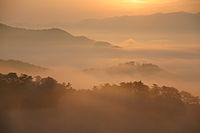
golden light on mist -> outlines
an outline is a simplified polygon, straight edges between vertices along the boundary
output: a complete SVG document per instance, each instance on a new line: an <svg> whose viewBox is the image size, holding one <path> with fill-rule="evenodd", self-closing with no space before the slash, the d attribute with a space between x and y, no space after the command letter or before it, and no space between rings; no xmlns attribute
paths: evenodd
<svg viewBox="0 0 200 133"><path fill-rule="evenodd" d="M114 16L133 15L140 15L151 14L160 12L164 13L169 12L177 12L182 11L195 13L200 11L200 1L194 0L165 0L167 1L161 0L42 0L38 1L32 0L26 1L28 0L12 0L12 2L4 0L1 0L0 5L0 21L10 24L23 23L37 23L39 24L57 22L67 23L80 21L84 19L93 18L102 18ZM40 4L44 2L46 4Z"/></svg>

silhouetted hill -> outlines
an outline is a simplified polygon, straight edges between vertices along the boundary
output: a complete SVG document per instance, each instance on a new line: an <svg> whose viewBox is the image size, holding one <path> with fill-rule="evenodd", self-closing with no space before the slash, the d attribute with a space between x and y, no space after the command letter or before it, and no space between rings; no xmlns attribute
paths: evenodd
<svg viewBox="0 0 200 133"><path fill-rule="evenodd" d="M180 91L173 87L161 86L154 84L150 87L142 82L141 81L127 82L122 82L118 84L111 84L107 83L99 86L96 86L92 89L85 89L77 90L71 87L71 83L61 83L50 77L41 78L40 76L34 77L24 74L18 75L16 73L0 74L0 131L3 133L66 133L169 133L199 133L200 129L200 100L198 96L194 96L186 91Z"/></svg>
<svg viewBox="0 0 200 133"><path fill-rule="evenodd" d="M112 47L112 44L106 42L105 41L106 45L104 43L99 44L98 41L95 41L88 38L84 36L75 36L61 29L56 28L46 29L42 29L34 30L30 29L18 28L10 26L4 24L0 24L0 35L1 33L0 40L0 45L66 45L64 46L73 45L71 46L78 45L82 45L80 46L89 45L95 46L98 45L107 46Z"/></svg>
<svg viewBox="0 0 200 133"><path fill-rule="evenodd" d="M17 60L4 60L0 59L0 72L5 72L3 73L11 72L26 73L39 73L37 74L47 71L47 68L42 67L38 66L28 63Z"/></svg>
<svg viewBox="0 0 200 133"><path fill-rule="evenodd" d="M161 74L165 74L167 76L168 73L162 69L158 66L154 64L148 63L140 64L133 61L125 63L105 68L93 68L84 70L85 72L93 75L97 75L99 76L106 75L110 77L115 76L128 76L132 77L139 76L145 77L158 76Z"/></svg>
<svg viewBox="0 0 200 133"><path fill-rule="evenodd" d="M102 19L92 19L84 20L72 26L75 29L81 29L99 31L104 31L118 33L126 32L131 33L166 33L164 34L173 33L200 33L200 24L199 26L200 20L200 13L192 14L194 13L180 12L174 12L172 13L160 13L149 15L124 16L113 17Z"/></svg>

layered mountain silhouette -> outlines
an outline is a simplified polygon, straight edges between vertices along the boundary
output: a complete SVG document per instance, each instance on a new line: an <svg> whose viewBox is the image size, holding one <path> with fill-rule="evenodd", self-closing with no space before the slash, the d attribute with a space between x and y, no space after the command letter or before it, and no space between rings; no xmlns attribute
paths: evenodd
<svg viewBox="0 0 200 133"><path fill-rule="evenodd" d="M58 28L44 29L35 30L31 29L18 28L10 26L4 24L0 24L0 35L1 33L0 40L0 45L66 45L64 46L71 45L80 45L85 46L83 45L89 46L87 45L96 46L96 45L103 46L112 47L112 44L108 43L109 42L96 41L88 38L84 36L75 36L63 30Z"/></svg>
<svg viewBox="0 0 200 133"><path fill-rule="evenodd" d="M117 33L115 32L123 33L121 32L134 33L146 33L144 34L151 33L166 33L164 34L173 33L200 33L200 13L192 14L194 13L180 12L174 12L172 13L159 13L150 15L146 15L126 16L121 16L113 17L102 19L87 19L73 25L72 27L76 29L81 29L97 31L112 32Z"/></svg>
<svg viewBox="0 0 200 133"><path fill-rule="evenodd" d="M47 71L49 69L39 66L24 62L17 60L4 60L0 59L0 72L2 73L13 72L26 73L30 73L28 74L32 73L32 74L34 73L38 73L39 74Z"/></svg>

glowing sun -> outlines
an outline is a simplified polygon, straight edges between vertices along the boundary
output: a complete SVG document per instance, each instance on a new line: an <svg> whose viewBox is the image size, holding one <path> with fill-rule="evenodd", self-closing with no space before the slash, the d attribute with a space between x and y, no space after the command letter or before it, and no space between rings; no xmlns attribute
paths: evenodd
<svg viewBox="0 0 200 133"><path fill-rule="evenodd" d="M129 2L134 3L147 3L147 1L145 0L129 0Z"/></svg>

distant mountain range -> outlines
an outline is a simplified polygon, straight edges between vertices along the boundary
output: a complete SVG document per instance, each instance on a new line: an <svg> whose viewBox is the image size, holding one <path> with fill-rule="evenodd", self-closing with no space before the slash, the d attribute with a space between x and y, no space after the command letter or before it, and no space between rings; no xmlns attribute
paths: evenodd
<svg viewBox="0 0 200 133"><path fill-rule="evenodd" d="M84 36L75 36L61 29L56 28L46 29L35 30L31 29L18 28L10 26L3 24L0 23L0 45L66 45L64 46L70 45L74 46L75 45L80 45L84 46L85 45L95 46L99 45L97 46L115 47L111 44L107 42L99 41L92 40Z"/></svg>
<svg viewBox="0 0 200 133"><path fill-rule="evenodd" d="M144 34L151 33L162 33L169 34L174 33L200 33L200 13L192 14L194 13L180 12L175 12L171 13L160 13L149 15L124 16L113 17L102 19L90 19L84 20L73 25L72 28L76 29L89 30L95 31L112 32L117 33L115 32L126 33L146 33Z"/></svg>
<svg viewBox="0 0 200 133"><path fill-rule="evenodd" d="M28 63L17 60L4 60L0 59L0 73L16 72L20 73L37 74L37 73L40 74L47 71L49 69L42 67L38 66Z"/></svg>

